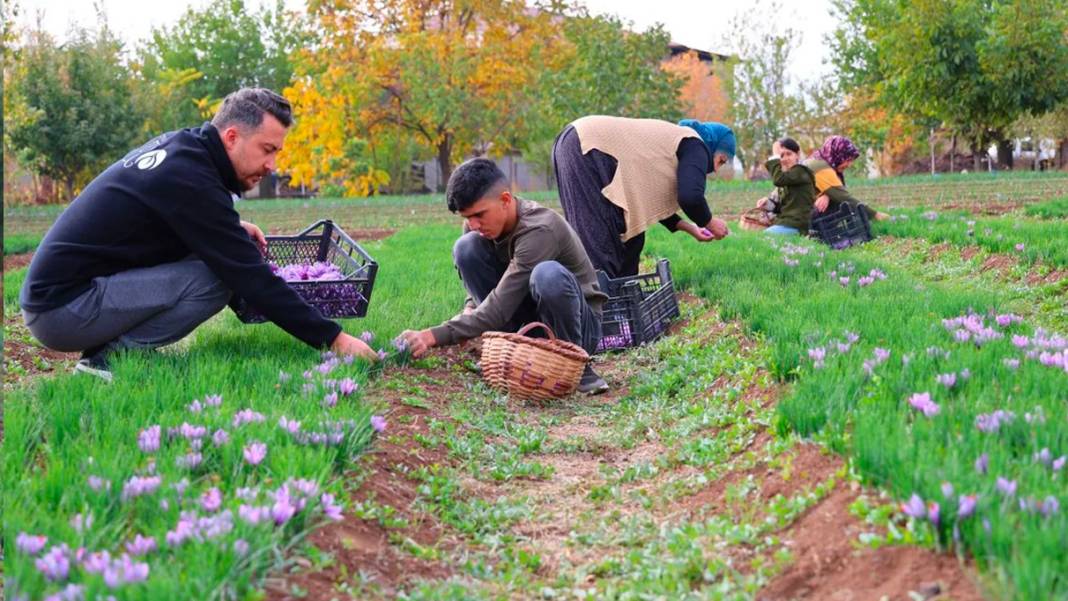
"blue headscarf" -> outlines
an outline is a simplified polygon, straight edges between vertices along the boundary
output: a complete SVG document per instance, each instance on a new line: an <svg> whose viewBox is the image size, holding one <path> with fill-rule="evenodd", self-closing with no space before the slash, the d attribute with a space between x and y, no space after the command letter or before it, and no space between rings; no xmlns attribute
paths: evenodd
<svg viewBox="0 0 1068 601"><path fill-rule="evenodd" d="M679 126L690 127L696 131L712 155L718 152L727 155L729 161L734 158L736 148L736 142L734 132L728 127L718 122L701 122L694 119L684 119L679 122Z"/></svg>

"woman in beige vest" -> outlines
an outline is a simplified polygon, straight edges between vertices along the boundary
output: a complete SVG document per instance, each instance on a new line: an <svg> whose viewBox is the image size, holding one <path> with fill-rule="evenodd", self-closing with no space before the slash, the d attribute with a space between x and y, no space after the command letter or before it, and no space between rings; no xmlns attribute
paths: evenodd
<svg viewBox="0 0 1068 601"><path fill-rule="evenodd" d="M612 278L637 274L646 229L656 221L673 231L685 231L701 242L723 238L729 232L725 222L712 216L704 196L706 176L734 157L735 137L731 129L721 124L684 120L677 124L655 119L635 119L605 116L587 116L570 123L558 137L553 147L553 163L565 218L577 232L595 268L603 270ZM675 214L681 209L694 223L685 221Z"/></svg>

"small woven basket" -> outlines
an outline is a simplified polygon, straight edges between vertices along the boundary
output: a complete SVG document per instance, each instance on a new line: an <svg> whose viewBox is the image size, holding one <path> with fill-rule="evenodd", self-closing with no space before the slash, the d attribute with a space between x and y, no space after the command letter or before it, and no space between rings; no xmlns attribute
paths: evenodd
<svg viewBox="0 0 1068 601"><path fill-rule="evenodd" d="M743 213L739 219L739 227L744 230L762 230L768 228L772 223L773 219L770 213L760 208L751 208Z"/></svg>
<svg viewBox="0 0 1068 601"><path fill-rule="evenodd" d="M481 365L483 378L492 386L506 390L511 396L526 400L545 400L565 397L577 388L589 356L587 352L578 345L557 339L551 328L539 322L532 322L515 333L499 332L487 332L483 334ZM532 338L525 335L538 326L548 333L549 339Z"/></svg>

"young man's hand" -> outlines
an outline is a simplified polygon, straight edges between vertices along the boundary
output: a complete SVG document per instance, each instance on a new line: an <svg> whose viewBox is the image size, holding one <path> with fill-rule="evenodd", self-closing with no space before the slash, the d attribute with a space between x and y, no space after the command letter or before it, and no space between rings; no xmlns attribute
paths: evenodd
<svg viewBox="0 0 1068 601"><path fill-rule="evenodd" d="M781 155L782 148L778 140L773 143L772 150L772 154L776 157L780 157Z"/></svg>
<svg viewBox="0 0 1068 601"><path fill-rule="evenodd" d="M264 232L257 225L241 220L240 224L248 233L248 234L256 243L261 253L266 253L267 245Z"/></svg>
<svg viewBox="0 0 1068 601"><path fill-rule="evenodd" d="M768 203L768 199L767 197L763 197L758 200L756 204L756 208L764 209L767 205Z"/></svg>
<svg viewBox="0 0 1068 601"><path fill-rule="evenodd" d="M437 343L430 329L417 331L407 330L402 332L400 336L406 344L413 357L418 358L425 354L431 348L437 345Z"/></svg>
<svg viewBox="0 0 1068 601"><path fill-rule="evenodd" d="M818 197L814 203L814 207L820 212L825 212L828 207L829 203L829 197L825 194L823 194Z"/></svg>
<svg viewBox="0 0 1068 601"><path fill-rule="evenodd" d="M334 341L331 346L331 350L340 355L355 355L373 361L378 359L377 353L367 344L361 340L348 334L341 332Z"/></svg>

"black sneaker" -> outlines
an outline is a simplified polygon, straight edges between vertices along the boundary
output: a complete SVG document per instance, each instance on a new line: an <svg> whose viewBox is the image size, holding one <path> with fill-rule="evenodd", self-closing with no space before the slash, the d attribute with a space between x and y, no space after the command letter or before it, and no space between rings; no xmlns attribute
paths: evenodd
<svg viewBox="0 0 1068 601"><path fill-rule="evenodd" d="M585 367L577 389L579 392L590 395L600 394L606 392L609 388L607 382L599 375L595 372L589 363Z"/></svg>
<svg viewBox="0 0 1068 601"><path fill-rule="evenodd" d="M107 359L107 353L104 347L97 347L83 352L81 358L74 367L74 373L84 373L98 377L109 383L113 381L113 377Z"/></svg>

